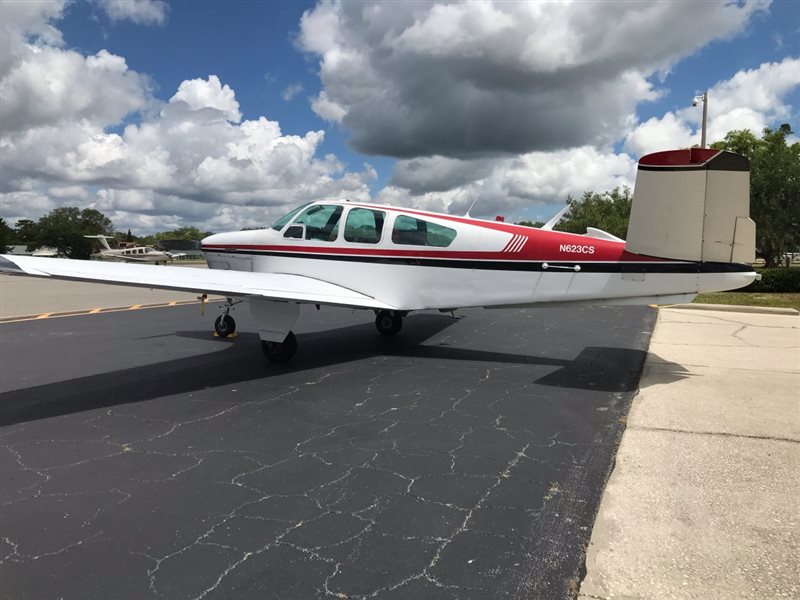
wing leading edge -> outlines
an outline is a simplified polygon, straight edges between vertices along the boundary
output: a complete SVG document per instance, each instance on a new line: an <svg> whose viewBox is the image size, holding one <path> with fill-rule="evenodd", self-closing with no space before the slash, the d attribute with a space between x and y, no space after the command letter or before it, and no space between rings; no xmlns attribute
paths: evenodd
<svg viewBox="0 0 800 600"><path fill-rule="evenodd" d="M267 299L363 308L394 310L394 307L374 298L332 283L299 275L218 270L91 261L0 255L0 273L46 277L59 279L213 294L236 297L258 297Z"/></svg>

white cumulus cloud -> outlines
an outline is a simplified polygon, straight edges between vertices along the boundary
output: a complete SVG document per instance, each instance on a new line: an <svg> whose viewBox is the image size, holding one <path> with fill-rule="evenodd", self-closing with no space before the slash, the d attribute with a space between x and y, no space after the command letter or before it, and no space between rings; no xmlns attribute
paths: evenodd
<svg viewBox="0 0 800 600"><path fill-rule="evenodd" d="M28 0L15 2L0 2L0 76L5 76L9 69L20 60L22 56L27 54L30 47L45 44L53 46L62 46L63 40L60 31L53 26L52 22L62 17L65 4L64 0Z"/></svg>
<svg viewBox="0 0 800 600"><path fill-rule="evenodd" d="M166 22L168 10L168 4L161 0L99 0L99 4L112 21L117 21L128 20L141 25L162 25Z"/></svg>
<svg viewBox="0 0 800 600"><path fill-rule="evenodd" d="M304 87L301 83L295 83L287 86L282 93L282 97L284 101L290 101L300 93L303 91Z"/></svg>
<svg viewBox="0 0 800 600"><path fill-rule="evenodd" d="M324 119L340 123L351 135L352 146L360 152L406 158L440 155L459 158L553 150L590 145L601 147L624 137L638 103L658 97L650 79L714 40L732 36L743 30L753 14L769 7L764 1L742 3L700 2L687 11L685 4L671 2L589 3L496 2L488 0L459 3L429 2L339 2L324 0L302 16L298 46L318 59L323 88L311 106Z"/></svg>
<svg viewBox="0 0 800 600"><path fill-rule="evenodd" d="M791 108L786 102L786 97L800 86L800 58L788 57L779 62L764 63L757 68L738 71L729 79L718 82L708 90L708 110L707 143L723 139L727 131L749 129L759 135L764 128L780 120L791 118ZM701 138L702 103L695 107L687 107L675 112L667 112L663 117L654 117L638 125L626 136L625 143L627 149L638 156L651 152L700 144Z"/></svg>
<svg viewBox="0 0 800 600"><path fill-rule="evenodd" d="M242 117L233 90L227 85L222 85L217 75L210 75L207 80L200 79L186 80L181 83L176 94L171 98L170 102L182 101L192 110L197 111L207 108L215 109L223 113L228 121L238 122Z"/></svg>
<svg viewBox="0 0 800 600"><path fill-rule="evenodd" d="M74 51L49 46L29 48L26 55L0 80L0 131L24 131L36 127L84 121L101 125L117 124L128 114L145 108L149 98L148 78L129 70L123 58L102 50L95 55L84 56Z"/></svg>
<svg viewBox="0 0 800 600"><path fill-rule="evenodd" d="M389 185L378 196L384 202L400 202L422 208L463 214L474 204L470 213L474 216L490 216L496 213L510 213L534 206L563 204L568 194L579 196L588 191L602 191L633 184L636 170L636 162L630 155L599 151L589 145L568 150L526 153L512 158L468 159L463 160L441 157L435 157L398 162ZM544 213L556 211L545 208Z"/></svg>
<svg viewBox="0 0 800 600"><path fill-rule="evenodd" d="M377 175L369 165L356 172L348 171L336 157L319 153L325 132L316 129L296 135L283 133L279 123L262 116L244 121L234 90L215 75L183 81L167 102L155 98L149 78L129 68L124 58L104 49L90 56L65 47L54 24L64 14L61 3L2 3L4 41L10 52L0 84L0 150L3 159L0 163L0 209L5 219L36 218L53 207L66 205L93 206L105 212L122 228L143 231L194 223L205 230L268 224L295 204L323 197L349 197L363 200L369 197L369 184ZM159 2L103 4L121 18L150 23L145 15L165 8Z"/></svg>

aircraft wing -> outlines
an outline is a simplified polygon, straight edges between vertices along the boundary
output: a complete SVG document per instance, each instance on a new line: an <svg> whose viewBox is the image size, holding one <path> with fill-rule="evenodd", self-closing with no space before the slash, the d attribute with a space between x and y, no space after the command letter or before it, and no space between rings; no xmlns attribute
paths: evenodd
<svg viewBox="0 0 800 600"><path fill-rule="evenodd" d="M164 289L238 297L258 297L276 300L377 309L394 310L394 307L371 297L329 282L299 275L274 273L263 273L166 266L161 266L20 256L0 255L0 273L5 273L109 284Z"/></svg>

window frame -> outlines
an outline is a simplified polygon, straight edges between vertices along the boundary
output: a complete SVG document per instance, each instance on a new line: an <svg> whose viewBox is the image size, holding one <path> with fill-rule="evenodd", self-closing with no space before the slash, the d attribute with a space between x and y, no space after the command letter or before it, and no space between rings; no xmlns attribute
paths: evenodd
<svg viewBox="0 0 800 600"><path fill-rule="evenodd" d="M340 238L342 229L341 225L344 212L344 208L341 204L321 202L308 205L303 210L298 212L294 217L283 229L283 239L300 239L305 242L319 242L328 243L337 242ZM307 212L315 208L322 210L328 208L332 208L325 225L322 227L309 227L307 222L298 222ZM339 215L335 223L331 229L329 236L335 232L335 236L326 238L318 237L308 237L313 232L323 231L327 228L329 220L335 215ZM296 226L302 226L304 233L304 238L288 237L286 235L290 228ZM313 217L313 214L309 214L308 217Z"/></svg>
<svg viewBox="0 0 800 600"><path fill-rule="evenodd" d="M402 246L411 246L423 248L447 248L451 246L458 236L458 229L442 225L432 220L406 214L397 213L392 221L391 234L389 237L393 245ZM424 243L408 242L397 241L395 234L398 221L403 218L413 220L419 223L425 223L424 234ZM431 232L429 228L430 225L453 233L445 245L437 245L429 243ZM401 230L401 233L406 233L415 235L419 235L421 232L418 225L416 230ZM442 234L433 234L437 236Z"/></svg>
<svg viewBox="0 0 800 600"><path fill-rule="evenodd" d="M341 234L342 240L349 244L366 244L372 246L380 245L384 238L384 232L387 228L387 224L389 219L389 215L386 211L370 207L354 206L349 208L345 216L344 223ZM377 239L374 241L360 241L357 239L348 239L347 234L347 224L352 214L357 211L365 211L381 215L382 219L379 232L376 225ZM375 219L376 224L378 219Z"/></svg>

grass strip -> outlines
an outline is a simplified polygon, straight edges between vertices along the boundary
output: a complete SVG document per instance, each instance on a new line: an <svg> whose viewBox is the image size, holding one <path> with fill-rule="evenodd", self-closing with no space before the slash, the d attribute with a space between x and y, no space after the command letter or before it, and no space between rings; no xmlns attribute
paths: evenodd
<svg viewBox="0 0 800 600"><path fill-rule="evenodd" d="M693 303L732 305L757 306L788 308L792 308L800 311L800 293L755 293L737 292L721 292L700 294L694 299Z"/></svg>

